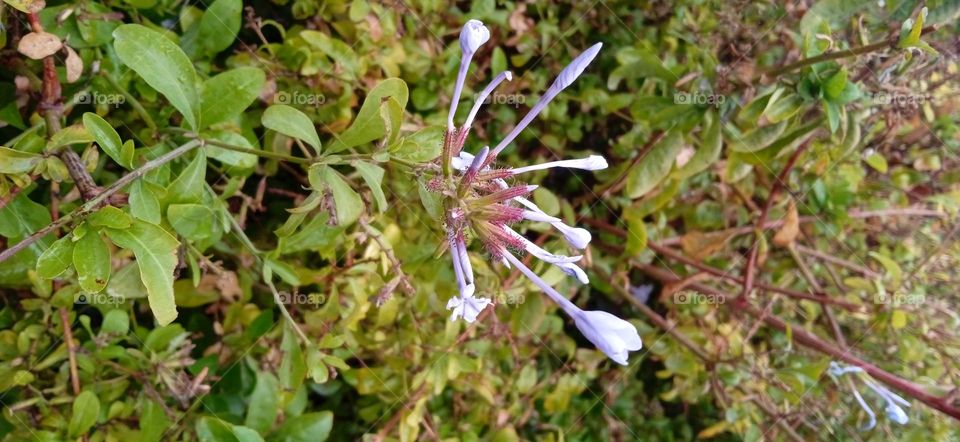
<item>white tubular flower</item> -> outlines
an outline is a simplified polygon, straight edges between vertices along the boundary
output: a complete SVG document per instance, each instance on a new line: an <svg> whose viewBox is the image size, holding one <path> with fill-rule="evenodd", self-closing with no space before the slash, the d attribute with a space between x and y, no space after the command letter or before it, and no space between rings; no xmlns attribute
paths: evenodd
<svg viewBox="0 0 960 442"><path fill-rule="evenodd" d="M892 402L888 402L885 411L888 418L892 421L900 425L904 425L908 423L909 419L907 415L903 409Z"/></svg>
<svg viewBox="0 0 960 442"><path fill-rule="evenodd" d="M858 374L863 383L886 402L885 411L887 418L898 424L903 425L909 422L909 418L901 406L910 407L910 403L900 396L894 393L884 386L871 379L861 367L853 366L847 366L845 367L832 360L827 373L834 377L838 378L846 374L853 373ZM861 407L868 415L869 421L860 431L864 431L872 429L876 424L876 416L872 409L868 406L858 391L854 388L851 389Z"/></svg>
<svg viewBox="0 0 960 442"><path fill-rule="evenodd" d="M555 265L558 267L568 275L576 278L580 283L585 284L589 284L589 279L585 272L578 266L574 264L570 263L556 263Z"/></svg>
<svg viewBox="0 0 960 442"><path fill-rule="evenodd" d="M583 256L575 256L571 257L562 255L553 254L545 250L512 229L504 225L503 229L509 234L515 237L522 242L526 251L541 260L556 265L575 262L580 260Z"/></svg>
<svg viewBox="0 0 960 442"><path fill-rule="evenodd" d="M469 129L471 126L479 110L489 96L498 85L505 80L512 81L512 73L509 71L502 72L489 83L481 92L477 97L475 102L462 127Z"/></svg>
<svg viewBox="0 0 960 442"><path fill-rule="evenodd" d="M489 30L481 21L474 19L470 19L464 26L461 31L459 39L462 52L471 56L485 43L489 40L490 36Z"/></svg>
<svg viewBox="0 0 960 442"><path fill-rule="evenodd" d="M454 270L458 285L458 289L462 296L468 284L465 279L462 267L462 262L459 255L459 249L456 244L457 242L453 233L448 231L448 241L453 264Z"/></svg>
<svg viewBox="0 0 960 442"><path fill-rule="evenodd" d="M592 239L591 233L586 229L569 226L559 220L550 223L552 226L561 232L567 242L572 246L581 250L585 249ZM533 211L545 214L537 205L523 197L518 197L513 199Z"/></svg>
<svg viewBox="0 0 960 442"><path fill-rule="evenodd" d="M555 302L574 320L577 327L597 348L618 364L627 365L628 352L642 349L642 341L635 327L628 322L608 313L600 311L584 311L557 292L507 250L503 250L504 257L508 260Z"/></svg>
<svg viewBox="0 0 960 442"><path fill-rule="evenodd" d="M523 210L523 218L531 221L552 223L556 222L560 222L560 219L548 215L544 213L530 210Z"/></svg>
<svg viewBox="0 0 960 442"><path fill-rule="evenodd" d="M853 389L853 393L856 399L863 410L867 413L869 418L868 423L864 425L861 429L861 431L868 431L876 426L876 416L872 409L867 405L865 401L861 395L857 390Z"/></svg>
<svg viewBox="0 0 960 442"><path fill-rule="evenodd" d="M581 311L574 318L575 324L584 336L611 359L621 365L628 365L627 361L629 351L636 351L642 349L642 341L635 327L630 323L609 313L602 311Z"/></svg>
<svg viewBox="0 0 960 442"><path fill-rule="evenodd" d="M464 26L461 31L460 38L460 44L462 52L461 62L456 81L450 109L448 116L448 131L452 131L454 127L453 121L464 83L472 57L480 46L489 40L490 34L488 29L479 20L469 20Z"/></svg>
<svg viewBox="0 0 960 442"><path fill-rule="evenodd" d="M555 161L511 169L513 174L518 174L531 171L547 169L559 167L579 169L592 171L606 169L608 164L604 157L597 155L592 155L587 158Z"/></svg>
<svg viewBox="0 0 960 442"><path fill-rule="evenodd" d="M566 67L561 72L544 94L533 107L523 118L493 150L493 155L496 156L508 145L513 141L516 137L546 106L551 100L576 79L596 56L602 46L602 43L597 43L582 53L577 57Z"/></svg>
<svg viewBox="0 0 960 442"><path fill-rule="evenodd" d="M473 284L469 284L466 291L461 294L461 296L453 297L448 301L446 308L452 311L450 319L452 321L462 317L467 323L473 323L486 306L492 302L489 298L479 298L474 296L475 287Z"/></svg>
<svg viewBox="0 0 960 442"><path fill-rule="evenodd" d="M471 263L466 248L466 243L462 240L456 241L456 243L458 250L458 255L461 265L466 283L472 285L474 281L474 277Z"/></svg>
<svg viewBox="0 0 960 442"><path fill-rule="evenodd" d="M468 322L474 322L485 308L493 303L489 298L475 297L476 285L465 238L469 235L476 238L492 257L509 268L516 267L569 315L588 339L618 364L627 364L628 353L643 347L639 335L633 326L613 315L601 312L585 312L557 292L513 255L509 250L520 250L558 267L584 284L590 283L586 272L575 264L583 256L567 256L550 253L510 228L511 224L524 220L550 223L562 233L567 242L579 249L585 248L592 238L588 231L566 225L558 218L547 214L525 197L538 186L521 183L508 183L503 179L521 173L558 167L592 170L604 169L609 166L603 157L594 155L580 159L556 161L513 169L491 167L498 153L514 139L548 104L559 92L571 84L597 55L602 45L594 45L575 58L557 77L532 108L495 148L483 147L476 156L462 151L476 115L494 91L505 80L513 80L509 70L498 74L478 95L462 127L456 128L453 122L471 60L475 53L490 37L489 30L478 20L469 20L460 34L462 57L448 116L448 128L444 137L442 173L433 177L428 188L442 194L450 250L460 294L448 300L447 309L451 310L451 320L462 318ZM459 182L454 180L451 168L460 174Z"/></svg>

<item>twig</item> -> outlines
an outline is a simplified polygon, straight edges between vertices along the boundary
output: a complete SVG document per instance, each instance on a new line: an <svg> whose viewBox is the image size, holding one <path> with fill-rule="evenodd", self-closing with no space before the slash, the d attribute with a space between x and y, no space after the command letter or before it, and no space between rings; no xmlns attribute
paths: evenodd
<svg viewBox="0 0 960 442"><path fill-rule="evenodd" d="M11 189L6 195L0 197L0 210L6 207L6 205L13 201L19 193L26 189L27 186L19 187L21 186L16 186Z"/></svg>
<svg viewBox="0 0 960 442"><path fill-rule="evenodd" d="M826 262L838 265L859 273L868 278L879 278L881 275L867 268L851 262L820 251L815 249L798 244L793 245L797 251L817 258Z"/></svg>
<svg viewBox="0 0 960 442"><path fill-rule="evenodd" d="M803 258L796 249L797 244L792 244L787 248L800 269L803 276L814 290L821 293L825 292L807 265ZM820 304L827 322L833 332L837 342L844 348L847 348L846 340L838 323L831 309L824 303Z"/></svg>
<svg viewBox="0 0 960 442"><path fill-rule="evenodd" d="M774 315L763 316L763 321L770 327L785 333L792 333L793 341L803 346L820 352L833 358L861 368L872 377L927 405L956 419L960 420L960 409L943 398L935 396L929 393L921 386L892 374L852 354L852 349L844 350L830 343L807 331L803 327L788 323ZM637 267L649 275L663 282L674 282L680 279L668 271L653 266L645 265ZM759 317L761 313L757 308L749 305L738 306L747 315ZM697 290L704 290L704 293L718 293L717 289L698 283L692 283L691 287Z"/></svg>
<svg viewBox="0 0 960 442"><path fill-rule="evenodd" d="M73 211L48 225L16 244L0 252L0 263L47 235L77 219L81 219L89 214L108 198L150 171L171 161L198 147L203 143L199 140L193 140L149 162L125 175L109 186L105 188L97 195Z"/></svg>
<svg viewBox="0 0 960 442"><path fill-rule="evenodd" d="M910 207L905 208L899 208L865 211L853 210L846 215L850 218L861 219L879 217L897 216L898 217L924 217L945 218L948 214L934 210ZM733 237L751 233L756 231L756 226L743 226L717 231L711 233ZM681 244L682 236L666 237L658 242L665 246L675 246ZM780 227L784 224L784 220L769 220L762 225L763 229L775 229ZM816 216L802 216L798 219L801 224L806 223L824 221Z"/></svg>
<svg viewBox="0 0 960 442"><path fill-rule="evenodd" d="M780 190L789 178L789 174L796 163L800 155L804 152L811 143L809 138L804 143L797 147L772 185L769 194L755 226L757 233L757 237L754 241L749 252L749 256L744 271L744 284L739 298L745 299L749 295L753 288L756 269L760 246L760 236L764 234L762 227L765 223L770 209Z"/></svg>
<svg viewBox="0 0 960 442"><path fill-rule="evenodd" d="M702 263L681 253L654 241L648 241L647 247L656 253L721 278L729 280L739 284L743 284L743 279L724 271ZM836 305L850 311L858 311L862 310L860 305L846 301L828 297L821 293L811 294L785 288L759 283L755 287L768 291L779 293L794 298L826 303ZM580 219L588 224L598 227L620 236L626 236L627 232L620 228L595 219L585 217ZM611 250L623 252L622 246L616 245L607 245Z"/></svg>
<svg viewBox="0 0 960 442"><path fill-rule="evenodd" d="M645 316L655 325L671 336L701 359L709 363L716 362L716 358L708 354L707 351L694 342L686 335L676 329L676 325L671 323L648 306L639 300L620 284L610 282L611 286L625 299L629 302ZM605 272L594 265L593 271L600 275L601 279L610 280L610 275Z"/></svg>
<svg viewBox="0 0 960 442"><path fill-rule="evenodd" d="M62 101L62 89L57 75L54 56L50 55L43 59L43 66L44 74L41 95L40 110L44 117L48 137L52 137L62 129L60 120L63 112ZM70 175L84 199L91 199L100 191L83 165L81 158L68 146L64 146L60 151L59 156L64 163ZM28 18L32 31L38 33L44 32L41 24L37 13L29 13Z"/></svg>
<svg viewBox="0 0 960 442"><path fill-rule="evenodd" d="M759 81L762 76L776 77L788 72L821 62L856 56L865 54L888 48L895 48L899 40L898 33L885 40L866 45L848 49L830 52L807 58L776 68L771 68L764 71L754 78L755 83ZM921 35L937 30L937 26L930 26L922 29Z"/></svg>
<svg viewBox="0 0 960 442"><path fill-rule="evenodd" d="M377 297L377 304L381 305L387 301L392 293L394 288L399 284L407 295L411 295L415 292L414 288L406 274L402 270L401 263L395 254L393 248L383 237L383 233L372 227L364 217L361 217L358 222L366 234L376 242L383 253L391 264L391 269L395 274L395 278L386 285L387 290L381 290Z"/></svg>
<svg viewBox="0 0 960 442"><path fill-rule="evenodd" d="M81 392L81 388L78 371L77 358L76 356L77 352L76 342L74 339L72 331L72 325L69 320L69 315L66 308L60 307L59 313L68 351L70 371L70 376L74 395L79 395Z"/></svg>

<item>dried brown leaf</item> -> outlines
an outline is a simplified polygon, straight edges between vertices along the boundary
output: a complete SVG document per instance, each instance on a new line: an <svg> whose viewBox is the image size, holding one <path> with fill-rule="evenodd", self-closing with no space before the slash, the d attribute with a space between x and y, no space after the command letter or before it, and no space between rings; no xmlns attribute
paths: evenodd
<svg viewBox="0 0 960 442"><path fill-rule="evenodd" d="M783 226L779 229L773 238L773 243L778 246L783 247L788 247L794 243L799 233L799 218L795 202L791 200L785 217Z"/></svg>
<svg viewBox="0 0 960 442"><path fill-rule="evenodd" d="M45 32L30 32L21 39L18 45L18 51L23 54L32 59L39 60L54 54L62 47L62 43L56 35Z"/></svg>

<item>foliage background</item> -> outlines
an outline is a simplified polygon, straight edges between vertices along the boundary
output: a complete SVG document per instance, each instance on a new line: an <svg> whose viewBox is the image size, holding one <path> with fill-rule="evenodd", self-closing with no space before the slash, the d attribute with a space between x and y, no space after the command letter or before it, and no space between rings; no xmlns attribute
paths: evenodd
<svg viewBox="0 0 960 442"><path fill-rule="evenodd" d="M679 2L275 2L130 0L61 2L6 1L0 10L0 141L0 236L4 250L85 203L64 150L72 151L99 187L198 137L210 143L157 168L109 202L124 209L80 218L0 264L0 435L6 440L340 440L355 439L570 440L799 440L959 440L957 421L912 399L909 425L898 426L881 416L874 430L860 431L866 420L846 385L824 374L831 357L796 341L797 331L808 330L844 353L859 356L955 405L958 380L956 213L960 207L957 119L957 2L928 2L927 23L939 26L923 38L938 54L898 47L900 23L921 13L916 1ZM512 69L516 76L482 112L466 150L473 151L506 133L569 60L595 41L605 43L598 60L522 134L502 163L515 165L602 153L612 166L602 173L541 172L534 199L545 210L595 231L585 261L593 284L579 287L553 268L533 267L577 303L634 319L646 345L625 368L613 365L523 279L475 254L480 289L500 304L474 326L448 321L444 303L456 291L447 257L436 256L444 235L434 196L423 187L436 156L460 55L455 36L469 17L485 21L493 36L476 57L464 102L497 71ZM65 48L52 55L63 92L54 97L44 91L44 63L16 51L31 25L29 9L40 23L78 54L84 69L71 83ZM734 302L744 284L682 264L676 254L738 277L753 265L760 283L815 296L813 302L764 288ZM145 256L162 248L176 254L174 279L141 283ZM772 74L768 71L803 58L883 41L874 51ZM178 318L160 326L145 297L162 298L171 285ZM758 235L753 227L794 152L799 153L767 215L774 228ZM563 250L563 241L532 225L525 232L552 250ZM710 302L683 302L680 294L725 292ZM780 331L754 314L760 310L792 324ZM281 300L308 339L301 339L276 304ZM81 239L75 245L54 247L56 236ZM700 94L723 104L683 102ZM114 298L79 296L90 287ZM152 242L144 251L131 245L130 237ZM83 276L106 274L105 288ZM851 308L817 302L827 296Z"/></svg>

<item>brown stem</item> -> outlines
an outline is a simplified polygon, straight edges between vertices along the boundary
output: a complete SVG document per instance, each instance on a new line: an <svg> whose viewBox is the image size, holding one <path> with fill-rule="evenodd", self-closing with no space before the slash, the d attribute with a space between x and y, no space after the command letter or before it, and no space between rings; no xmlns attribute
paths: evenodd
<svg viewBox="0 0 960 442"><path fill-rule="evenodd" d="M72 331L72 325L69 320L69 314L66 308L60 308L59 313L69 354L70 375L73 391L75 395L79 395L81 392L81 388L76 355L77 351L76 341L74 339Z"/></svg>
<svg viewBox="0 0 960 442"><path fill-rule="evenodd" d="M743 279L724 271L702 263L681 253L654 241L648 241L647 246L654 252L720 278L729 280L739 284L743 284ZM768 291L779 293L793 298L802 299L836 305L850 311L858 311L862 310L861 306L847 301L828 297L823 293L811 294L789 289L758 283L755 287ZM588 224L605 230L616 235L625 237L628 233L622 229L599 220L585 217L581 219ZM622 252L623 248L617 245L608 245L611 250Z"/></svg>
<svg viewBox="0 0 960 442"><path fill-rule="evenodd" d="M770 209L778 193L785 183L789 178L789 173L796 163L799 157L807 148L811 144L809 139L799 146L792 154L771 188L768 197L757 221L755 227L758 236L751 247L744 273L744 282L740 297L744 299L749 295L754 286L754 282L760 245L759 235L763 235L763 229L762 227L765 223Z"/></svg>
<svg viewBox="0 0 960 442"><path fill-rule="evenodd" d="M52 55L43 59L43 81L40 106L40 111L43 115L46 123L47 134L50 138L61 130L61 119L63 111L62 100L62 89L57 75L54 56ZM95 185L94 181L84 166L80 157L68 146L64 146L61 150L59 156L66 166L71 177L85 200L93 199L101 189ZM44 32L37 13L29 13L28 18L33 32Z"/></svg>
<svg viewBox="0 0 960 442"><path fill-rule="evenodd" d="M798 244L794 246L798 252L815 257L825 262L834 264L862 274L864 276L871 279L881 277L881 275L867 268L851 262L820 251L815 249Z"/></svg>
<svg viewBox="0 0 960 442"><path fill-rule="evenodd" d="M865 211L853 210L846 215L850 218L855 218L859 219L879 217L896 216L911 217L909 216L944 218L947 216L945 213L934 210L919 208L908 207L904 208L885 209L870 211ZM751 233L756 231L756 226L742 226L718 231L714 233L721 236L738 236ZM681 244L682 236L665 237L658 243L665 246L675 246ZM767 221L762 225L763 229L773 229L781 227L784 223L784 220L775 220ZM800 224L821 221L823 220L816 216L803 216L799 218Z"/></svg>

